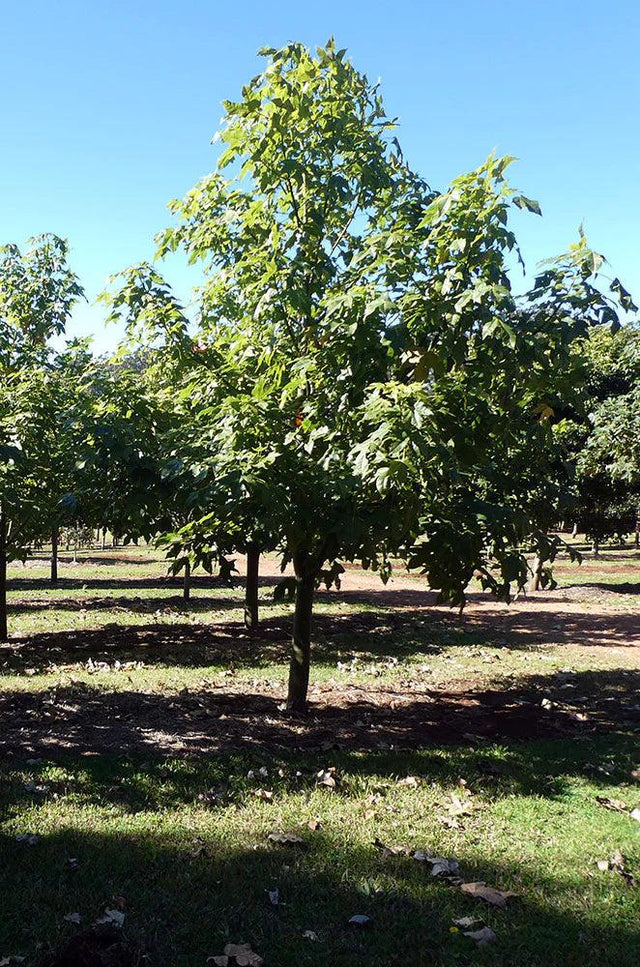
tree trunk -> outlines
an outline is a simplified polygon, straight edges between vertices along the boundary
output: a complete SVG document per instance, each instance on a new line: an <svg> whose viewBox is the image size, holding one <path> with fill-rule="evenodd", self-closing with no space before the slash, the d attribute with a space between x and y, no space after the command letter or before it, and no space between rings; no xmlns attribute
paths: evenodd
<svg viewBox="0 0 640 967"><path fill-rule="evenodd" d="M594 559L598 559L600 557L599 550L599 542L594 540L593 545L593 555Z"/></svg>
<svg viewBox="0 0 640 967"><path fill-rule="evenodd" d="M257 630L259 623L258 589L259 569L260 549L257 544L251 543L247 545L247 569L245 595L244 622L247 629L252 632Z"/></svg>
<svg viewBox="0 0 640 967"><path fill-rule="evenodd" d="M183 599L186 601L190 600L190 586L191 568L190 561L187 559L184 570L183 587Z"/></svg>
<svg viewBox="0 0 640 967"><path fill-rule="evenodd" d="M106 528L102 528L102 550L104 551L106 548Z"/></svg>
<svg viewBox="0 0 640 967"><path fill-rule="evenodd" d="M571 534L572 538L576 537L578 533L578 525L579 524L575 523L572 530Z"/></svg>
<svg viewBox="0 0 640 967"><path fill-rule="evenodd" d="M293 560L296 574L295 606L292 637L292 650L289 675L287 709L293 712L306 712L309 679L312 612L315 586L315 575L308 565L308 554Z"/></svg>
<svg viewBox="0 0 640 967"><path fill-rule="evenodd" d="M529 591L534 592L539 590L542 577L543 564L544 562L542 556L538 554L535 556L532 569L533 571L532 578L529 585Z"/></svg>
<svg viewBox="0 0 640 967"><path fill-rule="evenodd" d="M636 520L634 539L634 545L636 548L640 547L640 516Z"/></svg>
<svg viewBox="0 0 640 967"><path fill-rule="evenodd" d="M3 508L0 507L0 641L7 641L8 636L7 621L7 604L6 581L6 540L7 528Z"/></svg>
<svg viewBox="0 0 640 967"><path fill-rule="evenodd" d="M58 580L58 527L53 527L51 535L51 543L52 547L51 551L50 568L50 581L51 585L56 585Z"/></svg>

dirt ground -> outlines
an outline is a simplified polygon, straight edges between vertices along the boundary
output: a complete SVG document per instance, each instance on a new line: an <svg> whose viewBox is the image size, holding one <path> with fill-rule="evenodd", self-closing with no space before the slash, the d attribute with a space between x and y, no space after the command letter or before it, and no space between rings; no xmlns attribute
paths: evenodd
<svg viewBox="0 0 640 967"><path fill-rule="evenodd" d="M470 677L437 684L412 666L411 673L388 682L359 682L333 678L311 684L309 715L303 719L289 717L284 710L284 676L273 682L260 676L260 661L282 661L287 649L288 617L267 617L259 634L250 636L237 619L218 624L159 625L154 623L118 628L99 628L15 637L0 653L5 673L32 675L48 666L52 682L43 690L0 690L0 753L6 756L143 752L150 754L207 754L224 749L372 749L415 748L431 743L566 736L582 739L611 728L640 728L640 621L638 585L589 582L522 597L508 606L472 593L463 617L440 605L421 579L396 575L385 588L376 576L349 567L340 591L321 592L318 599L344 602L345 615L318 614L315 624L316 636L326 645L335 637L359 636L360 643L384 630L391 652L395 634L401 635L407 623L426 629L424 653L428 657L438 634L463 631L474 640L490 642L499 665L501 648L505 650L504 671L496 684ZM110 689L75 679L61 666L95 659L137 662L143 655L147 663L191 665L194 669L226 663L225 674L194 681L182 690L145 689L130 675L131 688ZM567 665L585 649L606 650L610 668L510 674L508 654L560 646ZM281 575L275 560L262 562L261 577L267 587ZM612 574L623 565L608 561L585 565L596 574ZM79 599L76 606L99 610L101 598L92 598L90 603ZM255 666L256 679L238 676L237 669ZM60 663L60 674L50 664L54 653Z"/></svg>

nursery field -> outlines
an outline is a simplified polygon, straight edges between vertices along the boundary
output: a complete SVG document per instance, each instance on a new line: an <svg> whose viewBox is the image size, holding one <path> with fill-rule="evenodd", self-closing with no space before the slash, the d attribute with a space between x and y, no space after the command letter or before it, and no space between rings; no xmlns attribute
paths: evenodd
<svg viewBox="0 0 640 967"><path fill-rule="evenodd" d="M9 568L10 640L0 647L0 963L196 965L225 962L226 944L251 945L236 963L292 967L296 965L611 965L636 967L640 957L640 552L630 545L603 548L600 559L556 565L557 587L502 605L472 589L464 615L440 605L420 578L399 573L386 586L359 568L347 569L341 589L317 592L309 715L286 714L286 660L293 604L273 604L272 590L280 575L275 557L261 561L260 630L252 635L243 626L243 559L234 585L195 573L188 603L158 552L146 547L82 551L76 564L62 551L57 588L48 587L45 556Z"/></svg>

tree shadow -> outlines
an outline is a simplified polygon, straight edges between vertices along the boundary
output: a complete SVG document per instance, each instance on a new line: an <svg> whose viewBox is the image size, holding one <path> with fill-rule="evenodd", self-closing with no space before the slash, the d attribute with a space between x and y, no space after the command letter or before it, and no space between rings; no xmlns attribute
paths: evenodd
<svg viewBox="0 0 640 967"><path fill-rule="evenodd" d="M578 647L639 647L640 630L635 614L606 611L574 611L561 613L532 607L513 609L486 604L469 612L462 621L447 608L390 608L388 603L376 605L375 592L356 598L363 610L342 614L338 611L346 597L328 592L319 595L314 624L314 661L330 665L355 660L364 663L394 662L421 655L428 656L459 647L487 647L517 651L531 651L550 644ZM114 622L104 627L55 632L41 632L11 639L8 644L0 646L0 666L7 672L30 671L87 661L142 661L156 665L196 667L223 663L238 667L255 666L258 670L286 656L290 634L290 618L287 614L263 618L258 632L248 633L240 620L194 624L187 616L241 608L240 600L218 596L186 601L176 597L98 599L96 610L119 610L154 616L163 611L169 619L139 625ZM63 610L82 611L83 602L72 598ZM88 612L95 602L86 601Z"/></svg>
<svg viewBox="0 0 640 967"><path fill-rule="evenodd" d="M181 594L169 594L162 596L129 596L125 597L119 596L78 598L66 597L53 597L41 599L9 600L8 613L14 615L48 611L95 612L114 611L153 614L159 611L178 611L184 614L232 609L237 609L242 603L236 598L217 596L195 597L185 600Z"/></svg>
<svg viewBox="0 0 640 967"><path fill-rule="evenodd" d="M519 742L547 738L591 740L600 735L640 732L640 706L637 701L640 671L618 670L535 675L518 680L518 684L480 688L460 683L455 687L428 687L422 682L378 686L324 682L312 686L310 714L304 718L291 717L281 711L284 694L281 682L234 680L233 671L201 681L199 687L168 694L130 690L107 691L85 683L57 684L45 691L6 690L0 693L0 718L3 723L0 752L15 756L114 753L120 750L147 756L202 755L238 752L266 756L286 753L288 749L361 751L414 750L429 746L479 742Z"/></svg>
<svg viewBox="0 0 640 967"><path fill-rule="evenodd" d="M378 967L433 964L454 965L476 963L534 967L565 967L569 965L635 967L640 955L640 939L623 886L615 882L599 895L583 873L546 866L536 860L499 859L463 842L454 853L466 881L480 880L518 894L506 910L491 909L430 874L409 856L385 857L372 846L363 846L336 824L312 833L302 826L306 850L286 849L268 841L264 824L229 834L204 817L195 828L192 819L176 819L169 829L156 814L123 830L111 820L99 831L82 823L40 831L37 846L26 847L5 834L0 836L0 886L4 900L0 937L3 952L26 956L40 966L51 962L48 955L81 929L63 920L70 911L78 912L88 926L109 907L124 910L123 940L132 952L132 962L161 967L172 964L194 967L222 951L226 942L249 942L268 964L291 967L333 964ZM496 932L496 941L486 949L474 949L471 941L449 930L454 917L479 916ZM588 915L576 911L575 896L581 877L589 898ZM348 921L355 913L372 918L368 929L351 929ZM279 889L279 906L269 903L268 890ZM430 848L416 836L412 849ZM619 906L615 921L611 914L612 900ZM311 929L317 938L311 942L303 934Z"/></svg>
<svg viewBox="0 0 640 967"><path fill-rule="evenodd" d="M636 595L640 596L640 582L622 582L618 583L596 582L584 582L579 584L569 584L563 585L563 589L575 591L584 588L626 595Z"/></svg>
<svg viewBox="0 0 640 967"><path fill-rule="evenodd" d="M183 580L181 575L165 575L145 577L107 577L103 578L91 577L70 577L60 576L55 587L50 585L47 578L10 577L7 581L8 591L48 591L53 594L58 591L75 590L79 591L92 589L115 590L159 589L175 587L181 588ZM235 579L231 585L217 576L197 574L191 576L191 587L195 590L204 590L240 587L242 582ZM267 579L263 583L274 585L278 579Z"/></svg>

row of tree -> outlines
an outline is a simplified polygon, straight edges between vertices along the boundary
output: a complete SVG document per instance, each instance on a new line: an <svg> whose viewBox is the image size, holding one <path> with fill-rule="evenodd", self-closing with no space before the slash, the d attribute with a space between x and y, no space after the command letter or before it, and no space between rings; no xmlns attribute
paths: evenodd
<svg viewBox="0 0 640 967"><path fill-rule="evenodd" d="M599 540L634 528L640 497L640 343L638 329L618 323L618 310L636 310L620 281L603 279L603 261L581 238L566 254L544 265L528 293L515 297L509 271L519 250L508 220L514 207L540 214L537 204L509 187L505 174L511 158L494 158L438 193L408 166L377 90L331 43L314 53L299 44L264 52L268 65L225 110L217 168L172 208L177 223L158 238L158 256L181 250L204 270L196 317L190 319L154 265L140 264L120 274L108 297L110 317L127 321L128 345L113 361L94 359L84 343L73 342L55 355L49 346L83 292L68 265L65 243L43 236L26 254L8 246L0 265L0 637L6 637L5 570L7 558L23 555L30 544L74 518L130 539L160 538L176 572L202 566L209 572L233 550L247 554L246 622L257 626L259 554L274 550L294 572L286 588L295 597L288 707L304 709L309 677L312 609L316 586L339 577L342 561L357 561L387 578L396 559L424 573L445 601L462 606L471 577L505 599L531 579L530 554L535 553L534 583L545 584L560 541L549 533L558 520L571 519Z"/></svg>

